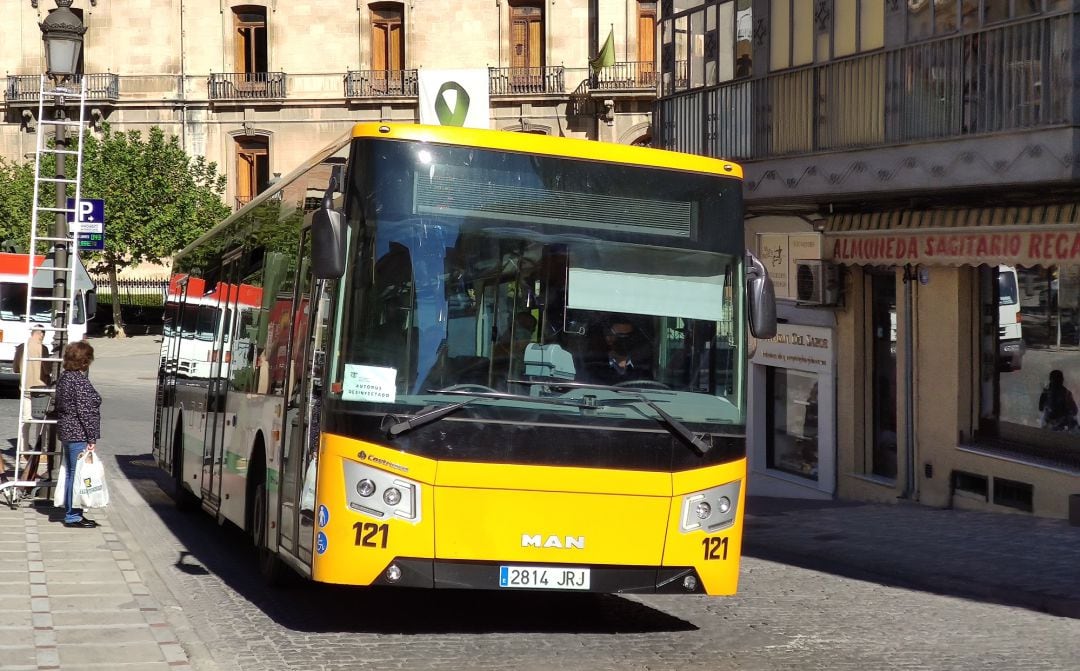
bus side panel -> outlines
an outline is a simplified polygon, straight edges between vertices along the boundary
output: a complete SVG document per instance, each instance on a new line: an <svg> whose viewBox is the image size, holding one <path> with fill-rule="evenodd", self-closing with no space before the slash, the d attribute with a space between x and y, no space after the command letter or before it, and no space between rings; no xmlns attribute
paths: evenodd
<svg viewBox="0 0 1080 671"><path fill-rule="evenodd" d="M694 566L707 593L711 595L731 595L736 593L741 553L745 499L746 459L735 462L673 474L674 495L672 502L663 562L664 566ZM701 529L683 533L681 529L684 496L736 481L741 483L734 522L730 526L711 533Z"/></svg>
<svg viewBox="0 0 1080 671"><path fill-rule="evenodd" d="M181 466L181 479L197 498L202 498L201 490L206 419L206 388L196 385L187 384L183 381L178 381L175 388L177 409L181 416L178 425L182 440L183 452Z"/></svg>
<svg viewBox="0 0 1080 671"><path fill-rule="evenodd" d="M369 586L395 557L430 558L434 556L434 508L433 483L435 479L436 462L377 445L324 433L319 454L316 501L316 542L312 576L315 581ZM417 484L419 488L419 516L413 521L397 518L379 518L350 508L348 487L355 490L357 483L346 479L346 463L355 464Z"/></svg>
<svg viewBox="0 0 1080 671"><path fill-rule="evenodd" d="M277 482L275 458L276 436L280 429L283 399L275 396L231 392L226 406L234 411L226 414L232 424L224 457L222 477L222 498L219 516L229 520L241 528L245 528L248 478L250 462L257 438L260 434L264 436L267 480L267 492L272 504L277 500L277 489L268 485Z"/></svg>

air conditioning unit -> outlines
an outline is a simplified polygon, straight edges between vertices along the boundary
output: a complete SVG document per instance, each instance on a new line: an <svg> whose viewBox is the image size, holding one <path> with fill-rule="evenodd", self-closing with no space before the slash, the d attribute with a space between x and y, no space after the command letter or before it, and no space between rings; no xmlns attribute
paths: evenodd
<svg viewBox="0 0 1080 671"><path fill-rule="evenodd" d="M841 296L841 285L839 267L835 264L827 261L815 260L802 260L796 262L796 298L798 303L806 305L831 306L839 303Z"/></svg>

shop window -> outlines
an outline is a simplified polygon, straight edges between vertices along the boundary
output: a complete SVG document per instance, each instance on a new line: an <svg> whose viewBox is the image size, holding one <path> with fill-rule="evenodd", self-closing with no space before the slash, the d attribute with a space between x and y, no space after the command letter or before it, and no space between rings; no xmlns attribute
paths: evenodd
<svg viewBox="0 0 1080 671"><path fill-rule="evenodd" d="M818 376L813 373L770 367L766 371L766 391L768 399L768 411L766 419L766 456L768 468L792 474L814 480L818 480Z"/></svg>
<svg viewBox="0 0 1080 671"><path fill-rule="evenodd" d="M983 302L996 317L996 338L987 357L995 363L990 374L995 383L989 387L995 397L982 405L991 410L989 431L1008 441L1009 447L1037 456L1080 466L1080 455L1075 448L1080 435L1077 419L1077 399L1080 394L1080 265L1030 267L1002 265L983 269L991 277L982 285L994 294Z"/></svg>

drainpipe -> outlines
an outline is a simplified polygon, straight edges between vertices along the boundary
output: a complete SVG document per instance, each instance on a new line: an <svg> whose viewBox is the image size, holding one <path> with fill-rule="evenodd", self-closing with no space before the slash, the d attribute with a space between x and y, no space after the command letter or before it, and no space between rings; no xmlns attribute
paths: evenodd
<svg viewBox="0 0 1080 671"><path fill-rule="evenodd" d="M904 363L905 403L904 417L905 433L905 481L902 497L908 499L917 499L915 468L915 437L914 404L915 400L914 377L914 331L913 284L916 279L915 269L909 263L904 270Z"/></svg>
<svg viewBox="0 0 1080 671"><path fill-rule="evenodd" d="M179 9L180 65L180 76L178 89L180 105L180 133L181 145L185 153L188 153L188 146L186 140L187 106L186 93L186 59L185 36L184 22L185 6L184 0L180 0Z"/></svg>

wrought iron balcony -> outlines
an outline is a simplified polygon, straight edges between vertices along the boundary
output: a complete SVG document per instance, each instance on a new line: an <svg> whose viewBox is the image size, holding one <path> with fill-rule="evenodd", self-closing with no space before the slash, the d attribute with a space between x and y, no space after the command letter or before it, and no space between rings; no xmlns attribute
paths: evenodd
<svg viewBox="0 0 1080 671"><path fill-rule="evenodd" d="M566 94L564 71L563 66L542 66L544 67L500 68L489 68L489 94L494 95Z"/></svg>
<svg viewBox="0 0 1080 671"><path fill-rule="evenodd" d="M681 92L657 101L661 147L746 160L775 158L829 151L898 145L914 141L951 139L1041 127L1071 125L1077 118L1071 102L1078 89L1072 66L1073 14L1066 14L999 26L988 30L852 57L825 64L773 73L764 78L739 80L716 87Z"/></svg>
<svg viewBox="0 0 1080 671"><path fill-rule="evenodd" d="M208 82L208 95L211 100L280 100L286 98L286 75L282 72L251 72L249 73L211 73Z"/></svg>
<svg viewBox="0 0 1080 671"><path fill-rule="evenodd" d="M657 81L655 64L649 60L642 62L618 62L602 68L591 77L590 89L597 91L610 91L614 92L642 90L655 90Z"/></svg>
<svg viewBox="0 0 1080 671"><path fill-rule="evenodd" d="M72 98L78 98L83 79L86 78L87 94L87 101L100 102L116 102L119 98L119 76L111 73L95 73L91 74L77 75L65 85L72 93ZM39 75L15 75L6 77L5 98L8 104L38 104L40 80Z"/></svg>
<svg viewBox="0 0 1080 671"><path fill-rule="evenodd" d="M388 97L414 97L418 96L417 69L408 70L384 70L350 71L345 75L345 97L350 99Z"/></svg>

